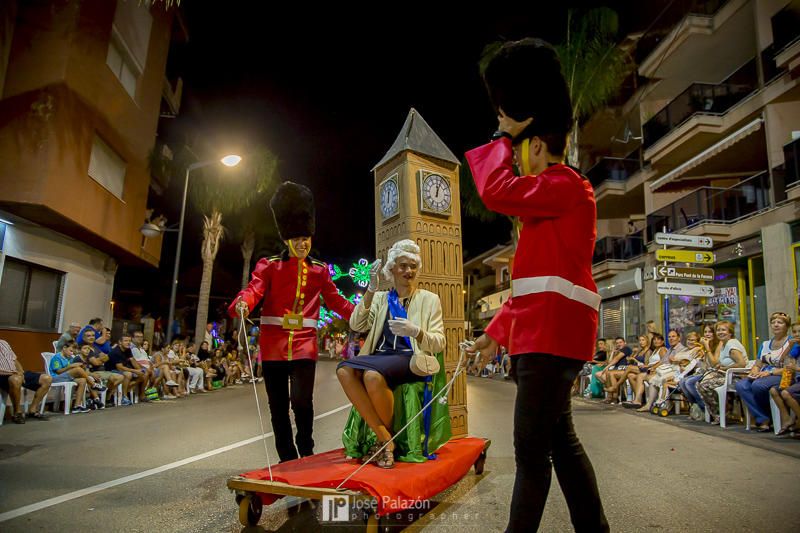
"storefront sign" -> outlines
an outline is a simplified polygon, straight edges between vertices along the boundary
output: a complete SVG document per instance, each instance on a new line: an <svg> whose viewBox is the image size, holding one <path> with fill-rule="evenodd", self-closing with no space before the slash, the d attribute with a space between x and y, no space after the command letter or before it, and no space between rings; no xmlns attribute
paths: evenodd
<svg viewBox="0 0 800 533"><path fill-rule="evenodd" d="M677 267L660 265L653 268L654 279L696 280L697 281L714 281L714 270L706 268L697 268Z"/></svg>
<svg viewBox="0 0 800 533"><path fill-rule="evenodd" d="M679 262L709 264L714 263L715 259L713 252L697 252L689 250L676 250L658 249L656 252L656 260L658 261Z"/></svg>
<svg viewBox="0 0 800 533"><path fill-rule="evenodd" d="M709 285L702 285L681 283L659 282L656 289L658 294L667 295L678 295L702 297L710 297L714 295L714 287Z"/></svg>
<svg viewBox="0 0 800 533"><path fill-rule="evenodd" d="M663 233L658 232L655 236L656 243L661 245L693 247L700 248L713 248L713 241L710 237Z"/></svg>

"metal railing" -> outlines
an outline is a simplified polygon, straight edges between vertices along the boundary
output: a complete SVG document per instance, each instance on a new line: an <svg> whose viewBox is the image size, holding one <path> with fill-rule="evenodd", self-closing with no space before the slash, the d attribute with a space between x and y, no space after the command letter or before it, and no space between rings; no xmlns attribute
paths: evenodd
<svg viewBox="0 0 800 533"><path fill-rule="evenodd" d="M617 237L611 236L600 239L596 241L594 250L592 263L593 265L607 261L626 261L643 255L646 251L643 235L644 230L640 230L625 237Z"/></svg>
<svg viewBox="0 0 800 533"><path fill-rule="evenodd" d="M771 23L773 38L773 48L776 55L800 38L800 9L797 2L791 2L775 14L771 19Z"/></svg>
<svg viewBox="0 0 800 533"><path fill-rule="evenodd" d="M717 115L722 115L758 88L755 58L752 59L721 84L696 83L691 85L665 107L643 125L643 148L648 148L694 115L698 114Z"/></svg>
<svg viewBox="0 0 800 533"><path fill-rule="evenodd" d="M796 186L800 180L800 138L799 138L783 146L784 158L784 180L787 189Z"/></svg>
<svg viewBox="0 0 800 533"><path fill-rule="evenodd" d="M594 188L596 188L602 183L606 181L625 181L641 169L641 165L639 159L629 158L603 157L585 173Z"/></svg>
<svg viewBox="0 0 800 533"><path fill-rule="evenodd" d="M728 188L710 187L702 187L647 216L647 242L651 242L655 234L664 230L674 232L703 223L717 223L728 224L733 223L767 208L771 207L770 194L771 182L769 172L765 171Z"/></svg>

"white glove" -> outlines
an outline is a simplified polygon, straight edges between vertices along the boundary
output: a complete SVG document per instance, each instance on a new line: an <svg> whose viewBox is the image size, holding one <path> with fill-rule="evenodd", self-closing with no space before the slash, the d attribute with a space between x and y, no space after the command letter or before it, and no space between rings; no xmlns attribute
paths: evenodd
<svg viewBox="0 0 800 533"><path fill-rule="evenodd" d="M416 338L419 334L422 328L406 319L401 318L388 321L390 330L393 334L398 336Z"/></svg>
<svg viewBox="0 0 800 533"><path fill-rule="evenodd" d="M370 267L370 276L368 288L367 290L374 293L378 289L379 281L379 275L382 264L382 259L376 259Z"/></svg>

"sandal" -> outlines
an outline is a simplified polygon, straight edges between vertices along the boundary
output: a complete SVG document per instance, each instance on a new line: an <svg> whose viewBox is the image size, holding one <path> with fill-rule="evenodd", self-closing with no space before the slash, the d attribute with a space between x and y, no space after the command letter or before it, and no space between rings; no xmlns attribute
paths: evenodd
<svg viewBox="0 0 800 533"><path fill-rule="evenodd" d="M380 442L379 447L386 445L380 453L377 458L375 463L378 467L386 469L394 468L395 464L394 455L394 448L392 445L391 449L387 443L388 442Z"/></svg>
<svg viewBox="0 0 800 533"><path fill-rule="evenodd" d="M792 432L793 428L791 424L781 428L776 434L776 436L781 436L786 435Z"/></svg>
<svg viewBox="0 0 800 533"><path fill-rule="evenodd" d="M25 424L26 418L25 420L25 415L22 413L17 413L13 415L12 419L14 423L19 424Z"/></svg>
<svg viewBox="0 0 800 533"><path fill-rule="evenodd" d="M49 420L47 416L39 412L30 412L25 416L28 418L44 421L48 421Z"/></svg>
<svg viewBox="0 0 800 533"><path fill-rule="evenodd" d="M645 405L643 406L642 406L637 409L636 408L636 412L646 412L650 411L651 408Z"/></svg>
<svg viewBox="0 0 800 533"><path fill-rule="evenodd" d="M360 459L362 464L370 462L374 462L380 457L378 456L374 458L373 457L379 449L381 445L376 441L367 451Z"/></svg>

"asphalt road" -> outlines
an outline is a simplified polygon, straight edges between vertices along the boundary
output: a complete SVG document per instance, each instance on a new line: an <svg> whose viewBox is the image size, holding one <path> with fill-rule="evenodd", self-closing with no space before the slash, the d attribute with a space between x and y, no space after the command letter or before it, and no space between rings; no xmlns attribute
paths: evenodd
<svg viewBox="0 0 800 533"><path fill-rule="evenodd" d="M54 415L49 422L7 423L0 428L0 531L70 531L87 530L124 531L241 531L234 499L224 484L229 476L265 466L266 461L251 384L183 399L69 416ZM609 520L613 531L796 531L800 522L800 441L744 432L740 426L724 430L674 417L661 419L579 400L575 402L575 424L595 467ZM505 527L514 473L510 415L515 391L513 384L497 379L469 378L470 433L493 441L484 475L470 474L435 499L431 512L413 522L398 520L392 529L423 528L427 531L500 531ZM335 363L323 360L318 367L315 394L317 452L340 447L340 433L350 407L334 375ZM258 530L311 531L320 529L315 510L289 497L266 509ZM571 531L567 508L554 477L541 531ZM264 410L266 401L262 383L257 390ZM276 455L271 437L268 442L273 461ZM325 527L338 533L349 529Z"/></svg>

